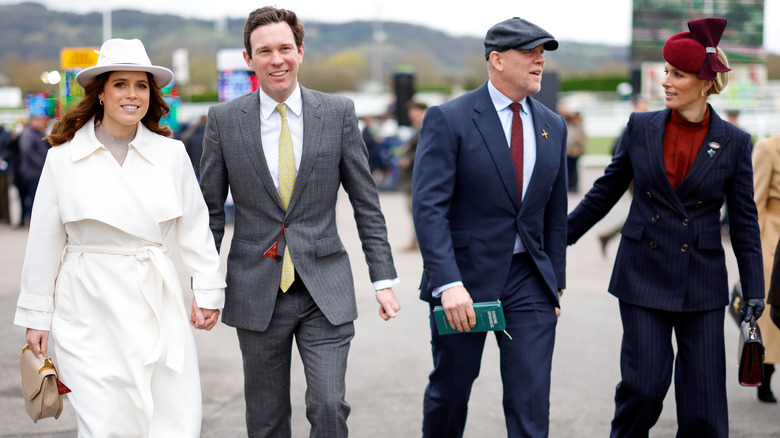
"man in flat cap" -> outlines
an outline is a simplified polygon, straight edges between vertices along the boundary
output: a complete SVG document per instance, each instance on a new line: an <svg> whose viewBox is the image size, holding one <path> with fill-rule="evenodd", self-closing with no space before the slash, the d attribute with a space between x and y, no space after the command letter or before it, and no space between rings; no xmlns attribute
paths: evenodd
<svg viewBox="0 0 780 438"><path fill-rule="evenodd" d="M566 179L566 125L562 118L529 96L540 92L545 50L556 50L559 44L550 33L523 19L513 18L494 25L487 33L484 43L490 80L477 89L443 105L429 109L422 126L413 178L413 215L424 266L420 297L429 303L434 367L424 396L423 437L461 437L464 431L469 393L479 371L486 332L471 332L476 322L474 303L500 300L506 320L506 332L494 331L500 351L500 368L504 389L503 405L509 437L543 437L548 435L551 364L560 297L565 286L567 190ZM432 313L436 305L443 305L448 324L462 333L440 336Z"/></svg>

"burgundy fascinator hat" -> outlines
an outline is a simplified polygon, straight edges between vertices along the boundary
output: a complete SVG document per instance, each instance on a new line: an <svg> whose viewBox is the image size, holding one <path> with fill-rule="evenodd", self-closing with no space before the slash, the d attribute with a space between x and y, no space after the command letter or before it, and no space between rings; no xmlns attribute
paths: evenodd
<svg viewBox="0 0 780 438"><path fill-rule="evenodd" d="M688 21L689 32L678 33L669 38L664 45L662 52L663 59L678 69L691 73L696 73L701 80L716 80L716 73L731 71L718 58L718 45L728 22L725 18L705 18Z"/></svg>

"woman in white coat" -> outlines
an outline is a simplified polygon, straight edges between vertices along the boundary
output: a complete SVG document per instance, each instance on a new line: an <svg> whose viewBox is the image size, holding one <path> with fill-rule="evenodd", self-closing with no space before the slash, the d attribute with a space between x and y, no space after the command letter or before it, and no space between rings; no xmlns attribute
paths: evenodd
<svg viewBox="0 0 780 438"><path fill-rule="evenodd" d="M52 145L47 156L34 206L14 324L27 327L26 340L35 353L46 351L50 333L54 344L60 378L72 391L68 396L76 413L80 437L199 437L201 421L201 392L194 336L188 325L208 330L214 326L224 302L225 281L208 223L208 213L183 143L166 137L171 131L158 123L168 109L160 90L174 79L171 70L152 65L141 41L114 39L102 44L96 66L80 71L75 81L86 89L83 99L61 119L47 138ZM168 256L166 241L176 242L191 278L194 297L188 319L177 274Z"/></svg>

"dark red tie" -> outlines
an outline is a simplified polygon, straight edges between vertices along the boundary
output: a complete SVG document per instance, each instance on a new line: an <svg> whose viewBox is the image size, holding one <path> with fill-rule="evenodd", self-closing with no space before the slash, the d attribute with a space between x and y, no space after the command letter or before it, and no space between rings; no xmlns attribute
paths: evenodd
<svg viewBox="0 0 780 438"><path fill-rule="evenodd" d="M521 104L517 103L513 103L508 106L513 111L511 135L510 139L510 149L516 173L518 188L520 196L520 201L522 204L523 182L523 127L519 112L522 108Z"/></svg>

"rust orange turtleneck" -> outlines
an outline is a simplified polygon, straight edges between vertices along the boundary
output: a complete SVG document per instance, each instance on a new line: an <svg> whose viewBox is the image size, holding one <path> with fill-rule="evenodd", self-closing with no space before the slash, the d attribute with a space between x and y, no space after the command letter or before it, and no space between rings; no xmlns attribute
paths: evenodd
<svg viewBox="0 0 780 438"><path fill-rule="evenodd" d="M709 107L702 121L693 123L686 120L675 110L671 110L671 116L667 123L663 142L666 173L673 188L677 189L691 168L705 138L708 131L710 119Z"/></svg>

